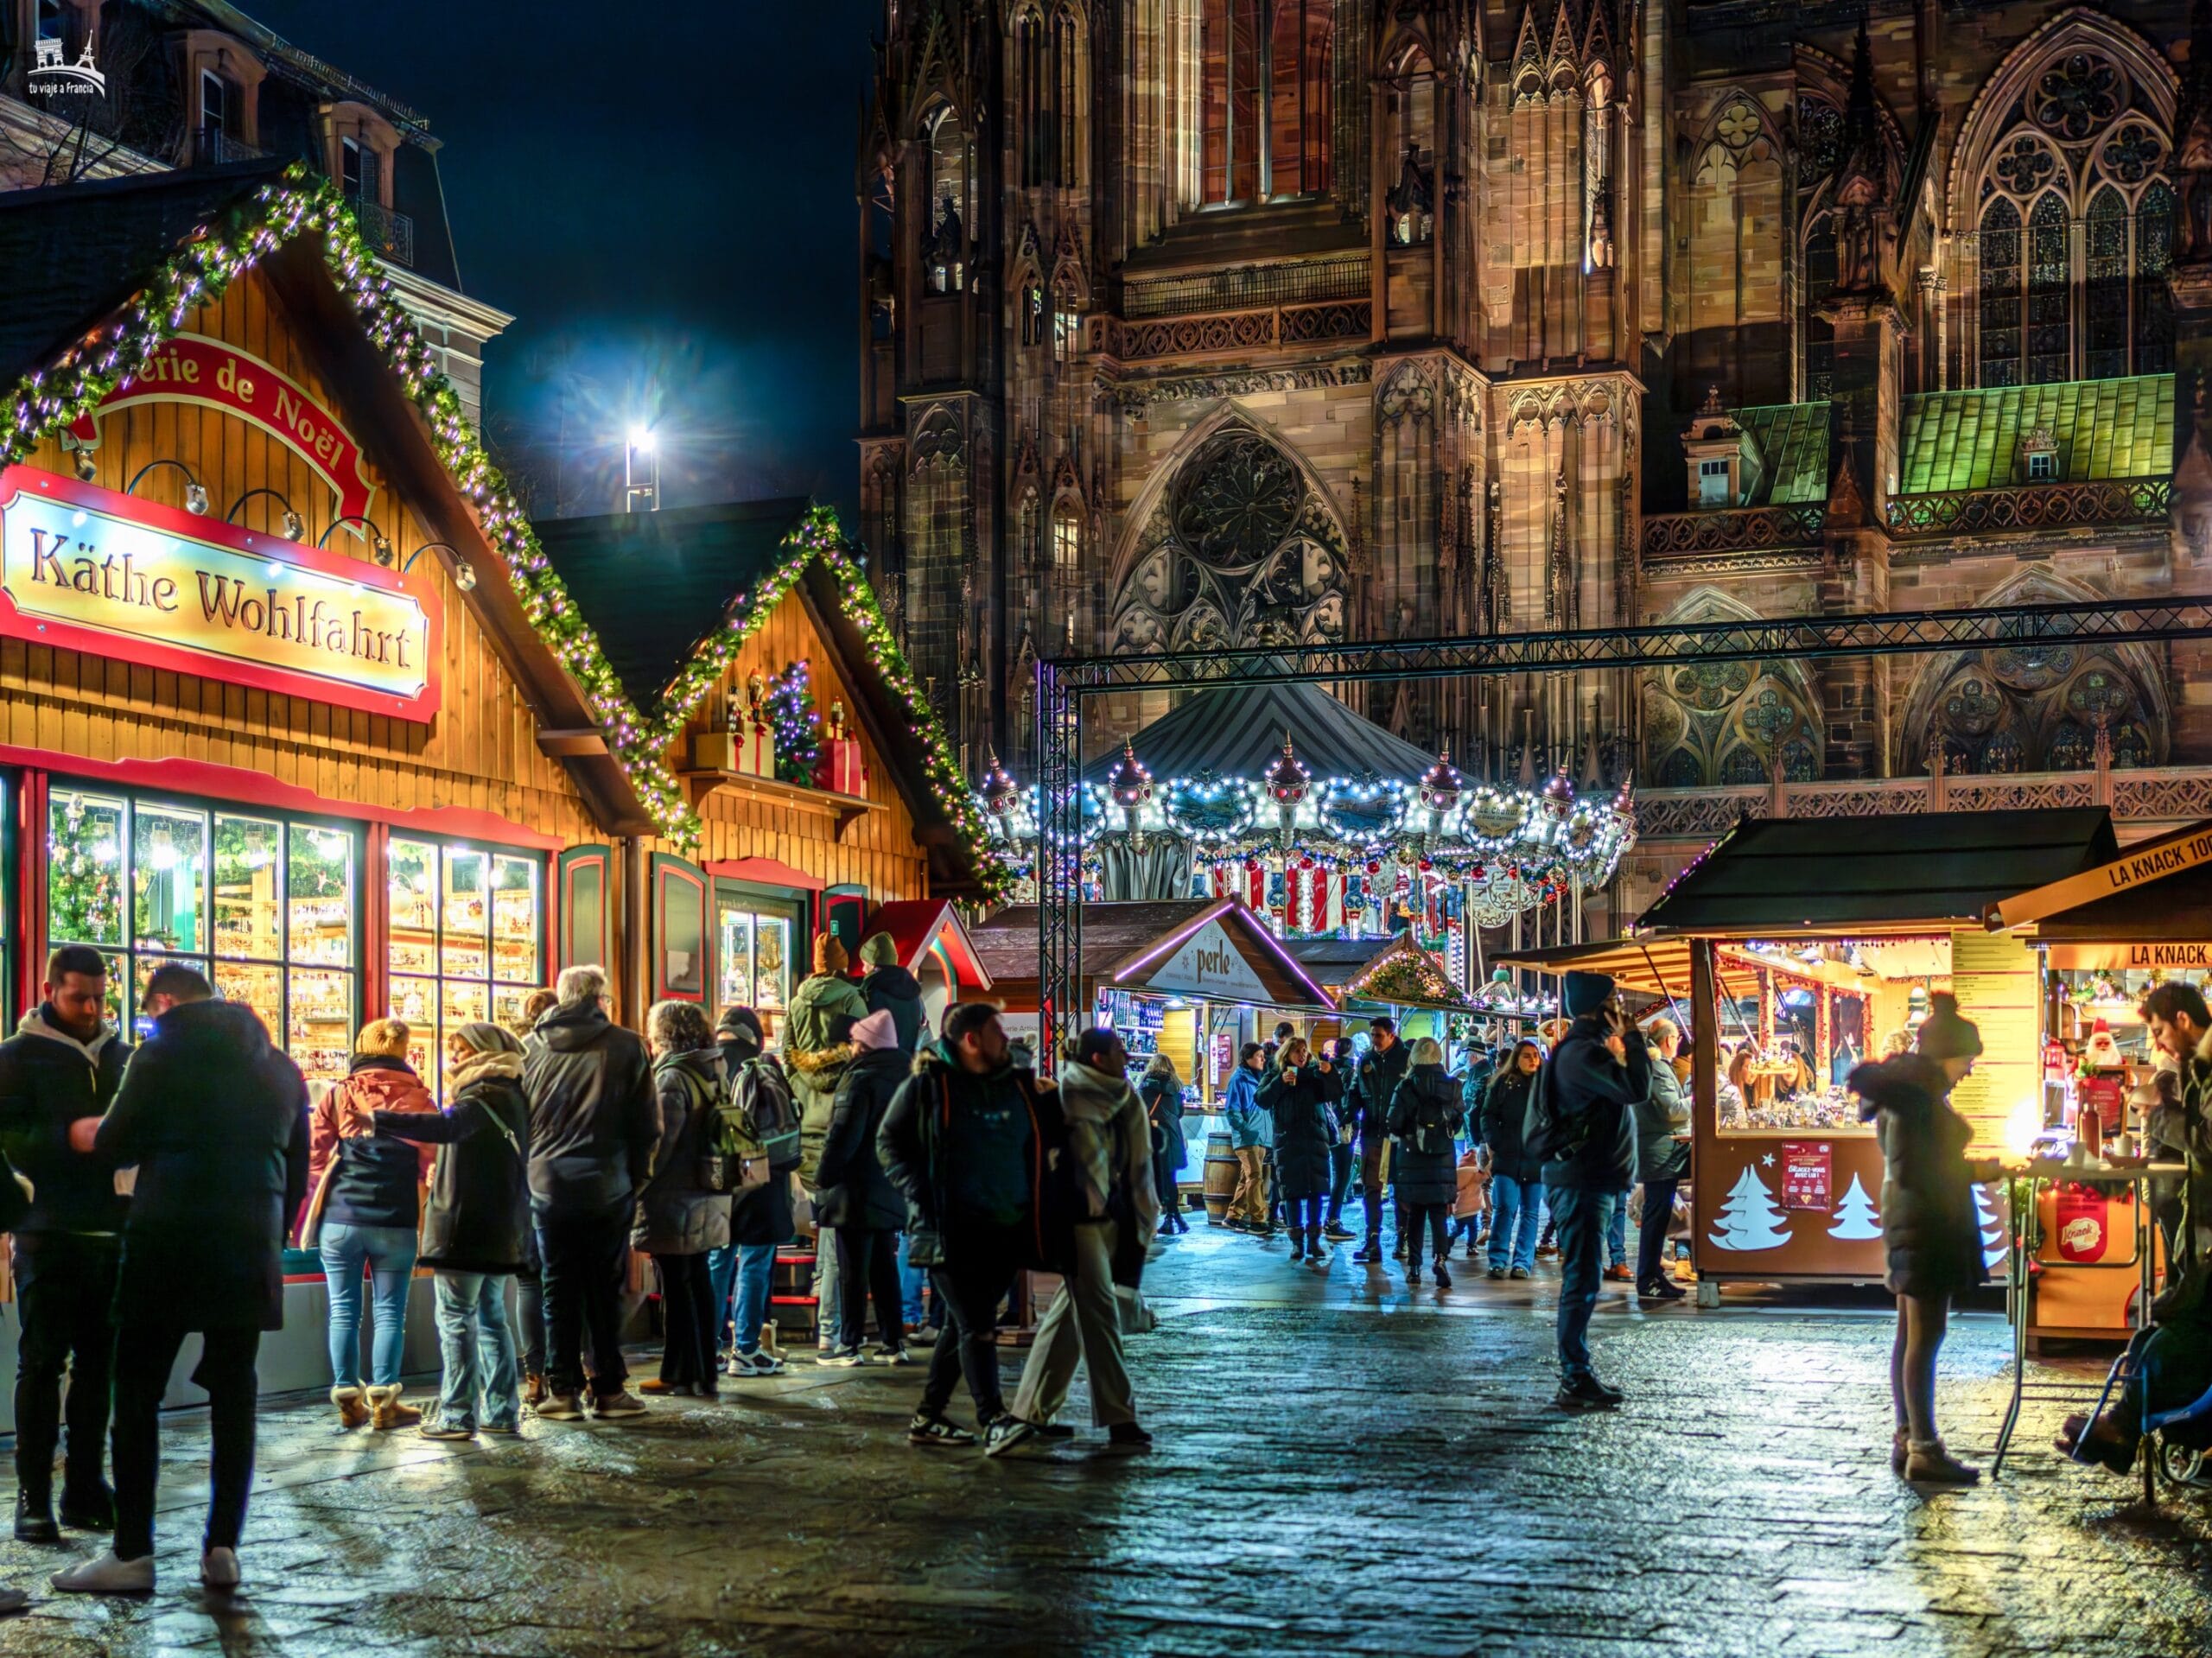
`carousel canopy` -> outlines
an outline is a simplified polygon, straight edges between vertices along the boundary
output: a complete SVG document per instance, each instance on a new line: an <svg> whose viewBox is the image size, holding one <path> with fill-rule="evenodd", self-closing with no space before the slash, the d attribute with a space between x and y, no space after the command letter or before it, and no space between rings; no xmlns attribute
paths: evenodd
<svg viewBox="0 0 2212 1658"><path fill-rule="evenodd" d="M1318 777L1357 778L1364 774L1413 779L1421 777L1437 758L1360 715L1318 684L1226 685L1202 691L1138 733L1129 745L1154 778L1193 778L1207 772L1224 777L1262 777L1280 758L1287 735L1294 741L1299 759ZM1092 761L1081 773L1085 783L1108 785L1122 757L1118 746Z"/></svg>

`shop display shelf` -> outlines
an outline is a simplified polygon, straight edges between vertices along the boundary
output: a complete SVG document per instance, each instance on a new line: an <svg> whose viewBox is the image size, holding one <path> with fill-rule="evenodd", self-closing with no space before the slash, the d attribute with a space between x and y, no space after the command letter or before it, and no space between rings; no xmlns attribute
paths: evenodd
<svg viewBox="0 0 2212 1658"><path fill-rule="evenodd" d="M679 770L677 775L695 810L709 795L725 791L731 795L776 802L797 810L832 818L836 840L844 842L852 825L868 815L884 810L882 804L862 797L788 784L775 779L723 770Z"/></svg>

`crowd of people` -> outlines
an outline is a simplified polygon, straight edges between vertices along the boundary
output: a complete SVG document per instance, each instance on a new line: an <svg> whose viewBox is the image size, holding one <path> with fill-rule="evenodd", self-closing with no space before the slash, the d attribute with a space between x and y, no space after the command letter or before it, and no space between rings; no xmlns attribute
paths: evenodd
<svg viewBox="0 0 2212 1658"><path fill-rule="evenodd" d="M16 1538L53 1544L68 1531L113 1535L108 1550L54 1576L59 1591L138 1594L152 1590L158 1406L188 1336L201 1337L194 1380L208 1395L213 1454L200 1578L211 1589L233 1588L251 1473L260 1336L283 1327L287 1243L318 1255L326 1278L330 1402L341 1431L410 1430L439 1441L517 1433L526 1413L548 1424L639 1417L652 1394L713 1398L723 1385L783 1372L769 1306L779 1254L810 1235L821 1365L929 1363L907 1437L918 1447L982 1445L989 1456L1074 1432L1058 1420L1078 1366L1089 1372L1092 1420L1116 1451L1147 1449L1121 1347L1124 1301L1172 1200L1154 1178L1155 1114L1128 1081L1128 1055L1110 1030L1081 1032L1051 1083L1020 1061L995 1006L953 1006L931 1037L918 987L884 935L864 942L855 977L836 938L823 936L772 1045L754 1009L655 1003L641 1037L613 1019L604 969L575 965L525 1003L512 1026L482 1020L448 1027L427 1076L418 1032L394 1017L360 1028L343 1080L313 1090L248 1006L226 1001L190 966L159 966L140 993L145 1037L134 1045L113 1026L106 959L75 946L54 952L38 1005L0 1047L0 1221L10 1235L22 1332L16 1389ZM1011 1408L1001 1393L996 1331L1025 1269L1059 1274L1065 1288L1044 1312ZM651 1260L664 1337L658 1374L631 1383L622 1340L640 1293L633 1261ZM433 1398L406 1398L407 1312L427 1268L442 1375ZM972 1430L947 1413L963 1377L976 1414Z"/></svg>
<svg viewBox="0 0 2212 1658"><path fill-rule="evenodd" d="M1654 1062L1637 1061L1637 1082L1605 1085L1621 1109L1599 1154L1561 1140L1548 1147L1532 1143L1527 1128L1542 1077L1590 1088L1572 1013L1545 1029L1491 1054L1477 1051L1455 1074L1433 1037L1404 1041L1388 1016L1370 1020L1363 1051L1346 1038L1313 1046L1285 1023L1268 1043L1246 1044L1224 1093L1223 1110L1239 1167L1225 1224L1261 1238L1287 1235L1292 1261L1325 1264L1332 1244L1359 1242L1351 1260L1364 1266L1402 1261L1408 1285L1451 1289L1453 1245L1495 1280L1530 1278L1539 1255L1566 1259L1559 1231L1567 1214L1603 1200L1599 1279L1633 1283L1639 1296L1654 1302L1681 1299L1669 1243L1686 1229L1675 1201L1688 1166L1688 1064L1677 1025L1665 1016L1649 1020L1639 1034ZM1611 1004L1611 981L1577 974L1568 1001ZM1188 1154L1179 1124L1158 1149L1163 1185ZM1171 1062L1156 1057L1147 1081L1162 1103L1180 1092ZM1364 1226L1356 1233L1344 1217L1357 1178ZM1639 1232L1632 1255L1626 1229L1633 1208ZM1155 1121L1174 1115L1155 1105Z"/></svg>
<svg viewBox="0 0 2212 1658"><path fill-rule="evenodd" d="M515 1021L452 1026L425 1077L415 1032L395 1018L363 1026L343 1081L314 1093L253 1013L180 962L156 967L140 994L146 1034L135 1045L111 1024L106 959L79 946L54 952L38 1005L0 1047L0 1227L9 1231L22 1329L15 1395L17 1539L56 1543L63 1530L113 1534L110 1548L54 1578L63 1591L150 1591L160 1402L188 1336L201 1337L193 1379L209 1398L211 1487L200 1577L213 1589L233 1587L253 1464L258 1343L283 1321L286 1242L317 1252L326 1274L331 1404L344 1431L411 1429L441 1441L516 1432L526 1412L550 1424L639 1417L651 1394L701 1396L785 1369L769 1308L779 1252L810 1235L819 1364L927 1365L906 1437L918 1448L981 1446L988 1457L1076 1432L1060 1419L1077 1368L1088 1372L1091 1420L1115 1451L1148 1449L1122 1344L1147 1255L1187 1227L1178 1177L1186 1158L1181 1082L1165 1056L1137 1072L1115 1031L1082 1031L1042 1082L989 1003L954 1005L929 1032L918 987L884 937L864 943L859 975L825 935L772 1044L754 1009L656 1003L641 1037L613 1020L603 969L572 966ZM1239 1166L1229 1225L1289 1240L1293 1261L1325 1263L1331 1243L1360 1241L1353 1261L1448 1289L1455 1242L1493 1279L1527 1278L1538 1255L1558 1256L1558 1406L1580 1411L1621 1402L1594 1367L1587 1331L1608 1276L1656 1302L1682 1297L1666 1261L1688 1159L1681 1032L1664 1016L1637 1024L1602 975L1567 974L1560 1021L1452 1075L1437 1043L1373 1020L1366 1045L1313 1044L1287 1027L1243 1050L1223 1101ZM1914 1037L1848 1077L1886 1158L1881 1212L1897 1320L1891 1368L1897 1470L1917 1482L1971 1483L1936 1432L1933 1378L1951 1304L1985 1277L1967 1127L1948 1100L1981 1050L1978 1032L1941 993ZM2124 1471L2136 1453L2143 1411L2190 1402L2212 1385L2212 1014L2194 986L2163 984L2143 1010L2171 1070L2150 1128L2190 1165L2158 1326L2110 1411L2068 1421L2061 1448ZM1009 1406L1001 1388L998 1331L1029 1270L1059 1275ZM652 1261L664 1336L658 1374L631 1386L622 1346L638 1256ZM405 1330L417 1267L429 1269L442 1376L433 1400L405 1401ZM1633 1269L1624 1225L1632 1191L1642 1204ZM1344 1225L1356 1178L1365 1229ZM964 1381L975 1426L950 1414Z"/></svg>

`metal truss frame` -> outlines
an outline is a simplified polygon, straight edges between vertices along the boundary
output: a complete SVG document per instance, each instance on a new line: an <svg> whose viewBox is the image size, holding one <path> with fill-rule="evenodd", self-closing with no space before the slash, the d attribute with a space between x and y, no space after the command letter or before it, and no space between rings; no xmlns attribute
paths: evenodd
<svg viewBox="0 0 2212 1658"><path fill-rule="evenodd" d="M2212 638L2212 595L1662 625L1622 629L1537 632L1058 659L1039 664L1036 735L1040 799L1039 849L1040 1069L1052 1070L1059 1039L1081 1015L1080 770L1083 704L1090 697L1131 690L1200 689L1226 683L1373 683L1610 669L1655 669L1691 663L1919 655L2027 645L2051 647Z"/></svg>

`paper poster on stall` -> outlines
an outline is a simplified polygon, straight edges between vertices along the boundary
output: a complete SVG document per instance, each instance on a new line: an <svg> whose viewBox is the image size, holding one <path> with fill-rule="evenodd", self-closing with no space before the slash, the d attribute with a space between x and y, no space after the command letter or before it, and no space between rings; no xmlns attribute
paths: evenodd
<svg viewBox="0 0 2212 1658"><path fill-rule="evenodd" d="M1784 1142L1782 1204L1785 1210L1828 1213L1832 1206L1833 1154L1829 1143Z"/></svg>
<svg viewBox="0 0 2212 1658"><path fill-rule="evenodd" d="M2011 935L1964 929L1953 932L1951 943L1951 981L1961 1015L1979 1026L1983 1049L1972 1073L1955 1087L1950 1103L1974 1130L1968 1154L1986 1157L2005 1151L2008 1123L2024 1102L2032 1102L2040 1121L2041 1059L2040 974L2034 949Z"/></svg>

